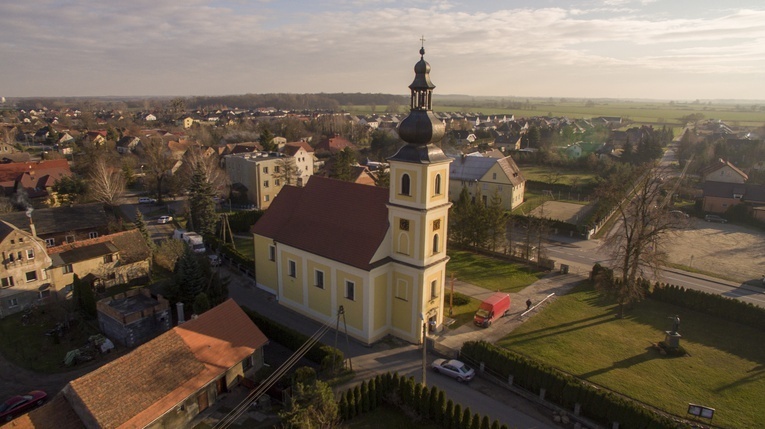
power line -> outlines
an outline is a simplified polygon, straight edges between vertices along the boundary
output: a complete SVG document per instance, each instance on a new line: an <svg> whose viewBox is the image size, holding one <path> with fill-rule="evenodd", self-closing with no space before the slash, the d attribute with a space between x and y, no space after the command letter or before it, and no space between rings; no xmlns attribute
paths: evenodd
<svg viewBox="0 0 765 429"><path fill-rule="evenodd" d="M321 338L331 327L331 319L321 327L303 344L259 386L251 392L230 412L219 421L214 427L214 429L226 429L247 410L250 405L269 389L307 353Z"/></svg>

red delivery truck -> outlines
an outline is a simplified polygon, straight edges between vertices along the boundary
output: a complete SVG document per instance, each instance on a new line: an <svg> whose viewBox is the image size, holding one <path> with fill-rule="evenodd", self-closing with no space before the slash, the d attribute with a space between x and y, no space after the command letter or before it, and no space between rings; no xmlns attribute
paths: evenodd
<svg viewBox="0 0 765 429"><path fill-rule="evenodd" d="M492 295L482 302L474 317L474 323L479 326L484 327L489 327L493 321L505 315L509 312L511 301L509 294L500 292L497 292Z"/></svg>

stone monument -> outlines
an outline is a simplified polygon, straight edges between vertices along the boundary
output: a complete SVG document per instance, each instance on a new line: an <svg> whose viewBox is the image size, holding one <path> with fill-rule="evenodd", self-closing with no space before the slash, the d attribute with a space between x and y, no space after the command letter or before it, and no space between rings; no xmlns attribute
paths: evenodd
<svg viewBox="0 0 765 429"><path fill-rule="evenodd" d="M678 315L677 315L667 317L672 320L672 326L671 330L666 331L665 342L666 346L670 349L678 349L680 346L680 340L681 336L678 331L680 324L680 319Z"/></svg>

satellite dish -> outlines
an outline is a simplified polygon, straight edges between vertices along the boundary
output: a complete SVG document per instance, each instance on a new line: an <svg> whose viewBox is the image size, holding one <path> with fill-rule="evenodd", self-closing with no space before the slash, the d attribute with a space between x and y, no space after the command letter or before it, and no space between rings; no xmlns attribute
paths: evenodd
<svg viewBox="0 0 765 429"><path fill-rule="evenodd" d="M33 210L33 208L32 207L28 207L25 213L27 217L31 218Z"/></svg>

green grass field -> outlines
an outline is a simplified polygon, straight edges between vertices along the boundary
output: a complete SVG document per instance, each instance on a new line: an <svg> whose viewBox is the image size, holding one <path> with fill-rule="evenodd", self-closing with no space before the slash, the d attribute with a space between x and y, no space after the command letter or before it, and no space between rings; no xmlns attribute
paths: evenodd
<svg viewBox="0 0 765 429"><path fill-rule="evenodd" d="M765 350L760 339L764 336L761 331L672 305L648 300L639 304L622 319L615 318L615 304L602 298L587 286L582 285L567 295L559 297L540 315L529 320L497 344L525 355L679 416L686 417L688 402L716 408L713 424L728 428L760 428L765 420L765 410L759 401L765 396ZM681 318L681 344L690 355L683 357L663 357L652 345L664 339L664 331L670 328L669 316L676 314Z"/></svg>
<svg viewBox="0 0 765 429"><path fill-rule="evenodd" d="M557 167L553 167L541 165L523 165L521 169L523 176L528 180L561 185L574 186L585 188L594 186L597 181L597 174L590 171L567 170Z"/></svg>
<svg viewBox="0 0 765 429"><path fill-rule="evenodd" d="M547 273L531 267L477 254L467 251L451 250L447 252L451 258L447 265L447 284L452 274L458 279L493 291L518 292L539 279Z"/></svg>

